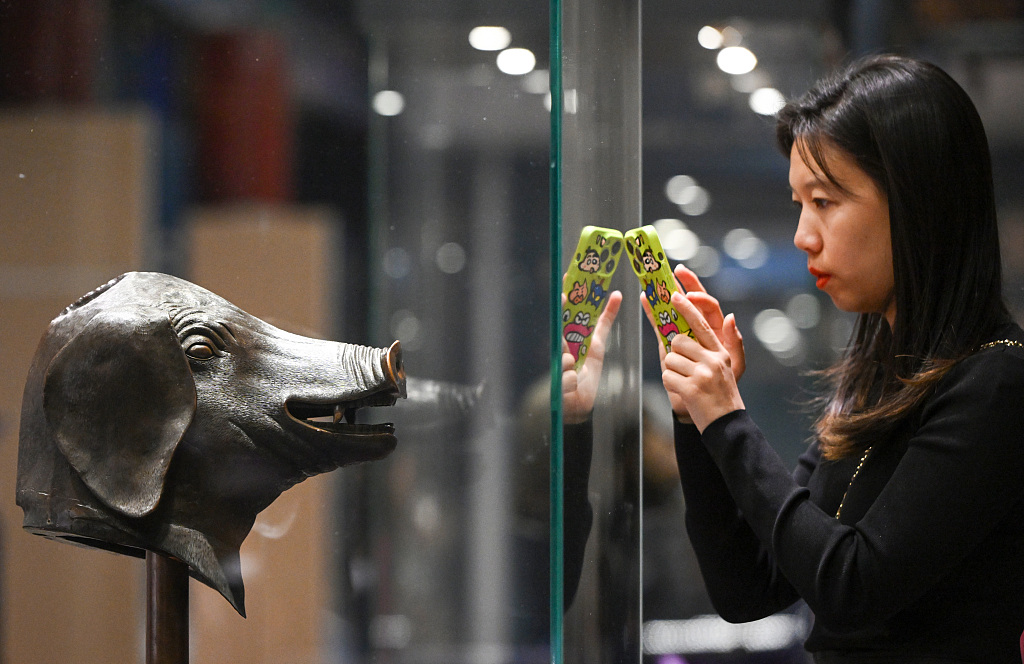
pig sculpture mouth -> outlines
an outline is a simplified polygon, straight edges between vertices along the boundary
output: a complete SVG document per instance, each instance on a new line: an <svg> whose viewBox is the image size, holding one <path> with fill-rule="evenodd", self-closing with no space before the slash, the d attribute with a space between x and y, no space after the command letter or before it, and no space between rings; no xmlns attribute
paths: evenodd
<svg viewBox="0 0 1024 664"><path fill-rule="evenodd" d="M394 406L398 398L406 398L406 380L400 343L396 341L380 357L380 368L383 376L382 385L377 390L352 399L335 399L322 397L314 399L290 398L285 402L285 409L289 418L301 426L304 433L315 437L326 436L341 442L358 445L364 449L379 450L378 457L391 451L397 444L394 424L389 422L373 424L356 422L357 414L361 408L386 407Z"/></svg>
<svg viewBox="0 0 1024 664"><path fill-rule="evenodd" d="M362 408L370 407L393 406L397 401L398 395L393 392L379 392L356 400L317 404L293 399L286 404L287 412L292 419L307 428L317 432L348 437L371 438L394 438L395 427L393 423L366 424L356 422L356 414Z"/></svg>

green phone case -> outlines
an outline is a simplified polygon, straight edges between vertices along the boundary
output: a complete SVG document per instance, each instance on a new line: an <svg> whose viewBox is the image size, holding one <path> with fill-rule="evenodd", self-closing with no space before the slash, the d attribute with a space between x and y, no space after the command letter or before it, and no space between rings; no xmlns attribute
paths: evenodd
<svg viewBox="0 0 1024 664"><path fill-rule="evenodd" d="M565 299L562 318L562 334L575 360L575 368L579 370L586 358L596 322L606 303L612 275L616 269L623 246L623 234L617 230L587 225L582 231L574 256L568 268L564 284Z"/></svg>
<svg viewBox="0 0 1024 664"><path fill-rule="evenodd" d="M644 295L651 306L659 337L667 352L670 350L672 337L681 333L694 337L687 323L670 304L671 294L679 289L655 228L651 224L628 231L624 236L628 256L633 269L640 281Z"/></svg>

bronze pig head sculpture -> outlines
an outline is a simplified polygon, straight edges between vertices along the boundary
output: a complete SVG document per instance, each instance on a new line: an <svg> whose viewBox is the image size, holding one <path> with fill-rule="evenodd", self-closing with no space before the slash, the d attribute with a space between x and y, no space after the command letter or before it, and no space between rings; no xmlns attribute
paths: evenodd
<svg viewBox="0 0 1024 664"><path fill-rule="evenodd" d="M308 477L349 464L383 458L397 443L392 424L355 424L355 410L369 406L390 406L407 392L399 342L385 349L312 339L284 332L248 314L217 295L184 280L158 273L128 273L83 296L53 320L41 341L29 372L22 405L16 499L24 511L24 528L47 537L140 557L150 550L187 562L191 575L218 591L244 616L244 591L238 553L258 514L288 488Z"/></svg>

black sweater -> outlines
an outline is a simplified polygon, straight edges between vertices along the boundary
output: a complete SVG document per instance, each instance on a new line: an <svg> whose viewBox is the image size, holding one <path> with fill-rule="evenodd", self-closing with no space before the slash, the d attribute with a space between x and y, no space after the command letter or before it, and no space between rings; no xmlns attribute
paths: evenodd
<svg viewBox="0 0 1024 664"><path fill-rule="evenodd" d="M1021 662L1019 639L1024 626L1024 348L1005 344L978 351L957 364L942 378L918 413L887 440L877 442L854 481L850 481L861 455L833 462L822 460L814 443L791 474L744 410L731 413L710 424L702 436L693 425L676 424L676 451L687 507L686 524L715 608L727 620L741 622L767 616L803 598L816 616L806 648L835 662L909 662L958 661L991 664ZM992 338L1024 342L1022 328L1009 324ZM834 515L849 486L840 521Z"/></svg>

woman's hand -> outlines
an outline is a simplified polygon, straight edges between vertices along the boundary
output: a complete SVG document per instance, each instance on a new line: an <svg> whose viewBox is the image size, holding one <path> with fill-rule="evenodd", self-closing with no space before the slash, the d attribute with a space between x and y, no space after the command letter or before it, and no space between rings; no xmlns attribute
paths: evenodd
<svg viewBox="0 0 1024 664"><path fill-rule="evenodd" d="M741 335L736 324L734 314L724 316L718 300L708 294L696 274L681 264L674 269L676 280L685 292L685 296L679 295L680 299L688 302L694 311L689 316L699 316L703 323L697 323L712 332L718 343L719 348L726 351L734 385L745 371L745 354ZM671 377L671 367L666 365L666 353L663 344L659 343L658 347L663 371L663 381L667 390L675 416L682 421L692 421L682 394L674 393L665 379ZM673 302L673 306L688 322L697 336L697 328L684 312L682 302ZM652 327L656 329L649 304L642 297L642 303ZM693 342L687 335L677 335L676 340L681 338ZM677 352L673 342L673 351Z"/></svg>
<svg viewBox="0 0 1024 664"><path fill-rule="evenodd" d="M562 392L563 424L577 424L587 420L593 410L601 376L606 347L606 341L621 304L622 298L621 292L616 290L610 293L605 308L597 320L584 363L578 372L574 369L575 359L571 353L564 338L562 340Z"/></svg>
<svg viewBox="0 0 1024 664"><path fill-rule="evenodd" d="M671 304L688 323L695 336L695 340L684 334L679 334L672 340L671 351L665 357L662 379L677 417L683 409L701 432L712 422L724 415L745 407L737 387L737 378L733 365L733 354L727 346L738 347L742 356L742 343L734 324L724 323L720 329L726 342L720 339L715 329L689 297L677 292L672 295Z"/></svg>

